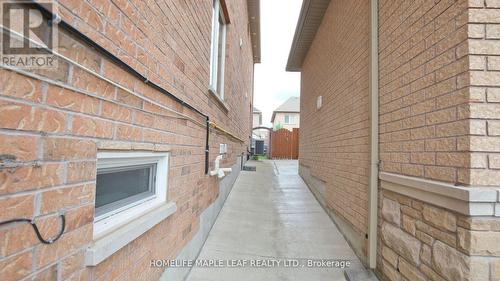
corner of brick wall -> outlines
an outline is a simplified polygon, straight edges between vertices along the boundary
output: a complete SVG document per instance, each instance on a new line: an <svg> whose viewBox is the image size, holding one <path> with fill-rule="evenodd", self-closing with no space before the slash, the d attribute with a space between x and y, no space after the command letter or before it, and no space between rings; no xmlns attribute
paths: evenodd
<svg viewBox="0 0 500 281"><path fill-rule="evenodd" d="M470 67L470 103L469 107L470 121L470 130L471 134L468 142L471 153L471 166L468 182L473 185L500 186L500 2L492 0L469 0L468 48Z"/></svg>
<svg viewBox="0 0 500 281"><path fill-rule="evenodd" d="M380 147L381 171L463 185L499 187L500 180L497 164L500 141L497 132L497 123L500 118L497 95L497 90L500 86L500 69L497 62L500 51L500 2L493 0L422 1L401 1L380 1L379 11L380 85ZM473 217L463 215L405 196L380 188L379 199L379 232L377 270L380 275L389 280L500 280L500 217Z"/></svg>
<svg viewBox="0 0 500 281"><path fill-rule="evenodd" d="M381 171L454 183L468 184L467 177L471 162L467 144L470 135L468 73L469 69L467 31L468 12L466 0L456 1L411 1L407 2L393 1L380 1L379 12L380 111L380 149Z"/></svg>

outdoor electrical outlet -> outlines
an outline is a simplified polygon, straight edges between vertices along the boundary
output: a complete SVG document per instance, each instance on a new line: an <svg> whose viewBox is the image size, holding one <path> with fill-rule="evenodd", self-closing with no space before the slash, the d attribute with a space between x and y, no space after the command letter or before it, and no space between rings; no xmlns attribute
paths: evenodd
<svg viewBox="0 0 500 281"><path fill-rule="evenodd" d="M322 107L322 100L323 100L322 96L318 96L317 98L317 102L316 106L318 110Z"/></svg>
<svg viewBox="0 0 500 281"><path fill-rule="evenodd" d="M226 154L227 152L227 144L220 144L220 154Z"/></svg>

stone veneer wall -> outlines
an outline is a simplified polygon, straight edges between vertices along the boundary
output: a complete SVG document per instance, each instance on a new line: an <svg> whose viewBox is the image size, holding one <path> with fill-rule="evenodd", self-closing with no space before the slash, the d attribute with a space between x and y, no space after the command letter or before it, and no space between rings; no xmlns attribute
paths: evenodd
<svg viewBox="0 0 500 281"><path fill-rule="evenodd" d="M463 215L399 194L386 190L381 190L379 198L379 238L377 264L377 271L390 281L413 280L452 281L459 280L500 280L500 219L491 217L471 217Z"/></svg>

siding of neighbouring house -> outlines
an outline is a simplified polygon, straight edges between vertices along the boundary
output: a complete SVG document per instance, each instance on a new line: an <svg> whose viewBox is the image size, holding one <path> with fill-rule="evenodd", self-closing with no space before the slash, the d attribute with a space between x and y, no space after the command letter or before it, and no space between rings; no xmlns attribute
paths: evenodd
<svg viewBox="0 0 500 281"><path fill-rule="evenodd" d="M300 113L296 113L292 112L288 113L280 112L276 112L275 115L273 123L273 126L275 129L278 124L282 126L281 127L291 131L295 128L299 128L300 124ZM289 116L290 117L289 121L288 125L285 121L285 116Z"/></svg>
<svg viewBox="0 0 500 281"><path fill-rule="evenodd" d="M303 64L301 85L300 162L300 172L315 194L332 216L336 217L339 225L344 233L350 233L347 237L360 257L366 256L367 210L367 201L369 173L369 134L368 95L369 1L359 1L339 0L331 2ZM318 110L316 104L317 96L323 96L323 106Z"/></svg>
<svg viewBox="0 0 500 281"><path fill-rule="evenodd" d="M269 130L265 129L256 129L251 131L254 138L263 139L267 139L269 134ZM263 126L262 121L262 112L258 111L254 111L253 114L253 127L251 128L261 127Z"/></svg>
<svg viewBox="0 0 500 281"><path fill-rule="evenodd" d="M253 113L253 125L254 129L256 127L258 127L262 125L261 119L262 121L262 113L258 112L260 113Z"/></svg>
<svg viewBox="0 0 500 281"><path fill-rule="evenodd" d="M26 278L37 280L157 280L165 269L149 266L152 259L174 259L200 229L200 214L219 197L220 180L204 175L205 128L186 120L176 118L174 114L146 100L152 100L161 105L188 115L203 123L204 118L133 76L64 30L60 29L59 52L139 95L135 96L83 71L80 67L61 60L57 71L35 71L39 79L2 69L0 73L0 152L16 158L0 169L0 221L23 217L36 219L44 237L51 237L59 231L58 213L64 211L66 215L66 229L60 240L50 245L40 244L29 224L13 224L0 228L0 280L15 280ZM205 113L214 121L243 140L249 140L252 117L253 54L248 21L247 0L226 1L231 22L228 26L227 37L224 108L208 91L212 12L212 1L173 1L97 0L81 1L61 0L59 8L62 19L151 80ZM169 151L168 200L177 203L176 212L96 266L87 268L84 264L85 251L92 242L96 169L96 153L100 150ZM250 143L243 143L212 130L210 134L210 166L219 151L219 143L228 143L228 155L222 163L224 167L238 167L237 161Z"/></svg>

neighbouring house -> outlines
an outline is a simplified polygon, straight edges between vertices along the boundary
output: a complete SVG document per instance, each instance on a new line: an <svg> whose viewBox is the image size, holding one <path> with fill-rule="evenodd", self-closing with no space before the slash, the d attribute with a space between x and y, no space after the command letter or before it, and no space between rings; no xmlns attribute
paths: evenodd
<svg viewBox="0 0 500 281"><path fill-rule="evenodd" d="M304 0L287 64L287 71L301 71L301 95L300 173L318 200L329 213L360 258L383 280L500 280L500 91L500 6L498 1L457 1L339 0Z"/></svg>
<svg viewBox="0 0 500 281"><path fill-rule="evenodd" d="M256 108L254 106L253 111L253 128L263 127L262 120L262 112ZM269 130L265 129L254 129L253 132L253 138L261 140L268 138L269 132Z"/></svg>
<svg viewBox="0 0 500 281"><path fill-rule="evenodd" d="M295 128L299 128L300 124L300 101L299 97L291 97L282 104L274 110L272 115L271 122L275 130L278 129L283 128L287 129L291 131Z"/></svg>
<svg viewBox="0 0 500 281"><path fill-rule="evenodd" d="M238 174L250 145L254 63L260 62L259 0L156 1L114 0L88 1L59 0L56 11L48 1L17 2L9 15L19 15L2 27L16 29L8 32L12 45L27 48L22 39L24 22L41 26L33 32L41 32L47 36L38 36L52 50L57 66L38 69L2 64L0 71L0 223L24 218L36 223L44 240L58 235L65 220L62 237L46 245L38 239L29 223L20 221L0 225L0 280L183 280L189 268L168 266L168 259L190 260L195 258ZM224 177L211 176L219 154L225 155L219 165L233 170ZM44 46L37 45L37 55L48 55Z"/></svg>
<svg viewBox="0 0 500 281"><path fill-rule="evenodd" d="M253 108L253 128L257 128L256 127L262 126L262 111L254 107Z"/></svg>
<svg viewBox="0 0 500 281"><path fill-rule="evenodd" d="M269 137L270 131L269 129L265 129L262 123L262 111L254 107L253 110L253 119L252 142L252 153L257 154L266 154L269 144Z"/></svg>

